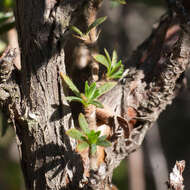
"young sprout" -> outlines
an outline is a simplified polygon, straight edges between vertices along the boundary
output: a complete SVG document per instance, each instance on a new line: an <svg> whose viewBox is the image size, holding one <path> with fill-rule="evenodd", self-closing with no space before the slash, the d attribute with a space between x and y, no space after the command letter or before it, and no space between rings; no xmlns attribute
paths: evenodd
<svg viewBox="0 0 190 190"><path fill-rule="evenodd" d="M75 37L80 39L84 41L88 41L89 37L89 34L92 29L95 28L104 22L107 18L106 15L105 17L101 17L97 19L91 24L89 25L86 32L82 32L80 29L75 26L71 26L70 29L76 33L76 36L74 33L73 37L74 35ZM98 33L97 37L97 39L99 35Z"/></svg>
<svg viewBox="0 0 190 190"><path fill-rule="evenodd" d="M111 144L106 138L108 137L104 136L100 136L100 133L102 132L98 131L91 130L88 128L88 124L83 114L81 113L80 113L78 118L80 127L82 131L80 131L76 129L71 129L66 132L69 136L77 140L78 140L78 144L77 149L80 151L82 151L87 148L90 148L90 153L91 155L95 155L97 149L97 145L98 146L108 147L112 145Z"/></svg>
<svg viewBox="0 0 190 190"><path fill-rule="evenodd" d="M97 107L103 108L103 105L96 99L105 93L113 88L116 84L116 82L107 82L101 86L100 87L96 87L96 83L94 81L89 87L87 80L85 83L85 88L84 93L81 93L68 76L61 73L60 72L61 79L62 77L63 82L65 82L75 95L76 96L69 96L65 98L69 101L69 102L74 101L82 103L84 107L87 107L92 104L93 105L94 105Z"/></svg>
<svg viewBox="0 0 190 190"><path fill-rule="evenodd" d="M101 54L96 54L98 55L93 56L96 61L105 66L107 70L106 75L106 79L108 80L113 79L117 79L121 78L124 71L124 68L122 64L122 62L120 59L117 63L117 54L115 50L113 51L112 56L112 60L107 50L105 49L104 48L105 56Z"/></svg>

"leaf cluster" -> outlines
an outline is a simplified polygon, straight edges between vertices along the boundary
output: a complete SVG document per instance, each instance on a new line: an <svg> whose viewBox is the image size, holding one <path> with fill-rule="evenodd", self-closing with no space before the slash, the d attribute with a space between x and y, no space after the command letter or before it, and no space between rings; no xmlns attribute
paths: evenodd
<svg viewBox="0 0 190 190"><path fill-rule="evenodd" d="M87 81L85 83L85 92L83 93L81 93L68 76L61 73L60 73L62 80L65 82L75 95L76 96L69 96L65 98L69 101L69 102L74 101L82 103L84 107L88 107L90 105L94 105L97 107L103 108L103 106L101 103L97 101L98 96L99 97L108 91L116 85L116 83L114 82L108 82L99 87L97 87L95 82L89 85Z"/></svg>
<svg viewBox="0 0 190 190"><path fill-rule="evenodd" d="M83 114L81 113L80 112L79 119L79 124L82 131L80 131L74 128L67 131L67 134L71 137L79 141L78 145L77 147L79 151L82 151L87 148L90 148L90 152L92 156L93 155L95 154L97 150L97 146L100 146L107 147L111 146L111 144L106 138L108 137L104 136L100 136L100 133L102 132L98 131L91 130L88 128L88 124Z"/></svg>
<svg viewBox="0 0 190 190"><path fill-rule="evenodd" d="M113 79L117 79L121 78L122 75L124 71L124 65L123 67L122 62L120 59L117 63L117 52L114 50L112 54L112 59L110 56L107 50L105 49L104 48L105 56L101 54L96 54L98 55L93 56L96 61L106 67L107 70L106 75L106 79L108 80Z"/></svg>
<svg viewBox="0 0 190 190"><path fill-rule="evenodd" d="M89 37L89 34L92 29L95 28L104 22L107 18L106 15L105 17L101 17L97 19L91 24L89 25L86 31L87 32L82 32L80 29L75 26L70 26L70 29L76 33L78 35L74 35L75 37L80 39L84 41L88 41Z"/></svg>

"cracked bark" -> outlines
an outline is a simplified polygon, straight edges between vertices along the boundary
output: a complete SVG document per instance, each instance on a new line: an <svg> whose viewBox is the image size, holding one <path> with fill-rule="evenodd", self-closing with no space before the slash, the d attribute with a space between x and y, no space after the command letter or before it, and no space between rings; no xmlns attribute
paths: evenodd
<svg viewBox="0 0 190 190"><path fill-rule="evenodd" d="M134 151L140 146L147 131L152 125L159 115L172 100L175 96L176 85L180 76L188 66L190 47L188 6L184 5L179 1L171 6L176 13L169 14L162 17L150 36L134 53L127 62L127 75L122 78L112 90L99 99L105 106L103 110L97 108L96 113L100 131L105 134L109 134L109 138L112 143L112 146L103 150L104 154L98 155L102 150L97 153L97 168L90 169L88 154L82 156L75 150L76 142L68 137L64 132L74 126L70 107L66 102L59 75L59 71L64 72L66 67L65 62L64 46L68 37L68 26L74 23L80 15L86 4L81 0L64 1L48 0L44 1L18 0L16 2L15 14L20 47L21 51L21 71L17 71L11 66L12 60L5 61L8 54L1 58L0 77L0 105L3 110L10 118L15 129L21 160L21 164L27 189L35 190L42 189L104 189L108 190L113 188L111 181L113 170L120 162L124 158Z"/></svg>

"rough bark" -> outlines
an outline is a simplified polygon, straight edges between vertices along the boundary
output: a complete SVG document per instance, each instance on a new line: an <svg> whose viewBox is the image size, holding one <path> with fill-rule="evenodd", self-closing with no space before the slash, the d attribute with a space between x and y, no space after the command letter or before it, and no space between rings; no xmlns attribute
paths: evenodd
<svg viewBox="0 0 190 190"><path fill-rule="evenodd" d="M190 44L188 6L187 10L180 1L171 5L177 13L167 14L161 18L159 22L155 27L150 37L138 48L127 62L126 74L111 91L100 98L105 107L104 109L96 109L96 114L99 126L98 129L109 136L112 146L108 148L97 150L96 168L89 166L93 158L89 158L87 153L81 154L75 150L76 146L76 142L68 137L64 132L74 126L70 107L65 100L65 96L60 79L59 72L65 72L64 46L69 35L68 26L78 21L86 6L91 6L88 2L80 0L64 1L49 0L43 1L21 0L17 0L16 5L15 14L21 54L21 71L16 71L13 66L12 62L14 55L11 51L5 53L1 59L0 76L0 105L3 110L11 119L15 129L21 160L21 164L25 179L27 189L35 190L56 189L112 189L111 180L113 170L120 162L124 158L134 151L140 146L147 131L152 125L159 115L172 100L175 96L176 85L179 78L188 66L189 62L189 50ZM97 0L98 3L102 2Z"/></svg>

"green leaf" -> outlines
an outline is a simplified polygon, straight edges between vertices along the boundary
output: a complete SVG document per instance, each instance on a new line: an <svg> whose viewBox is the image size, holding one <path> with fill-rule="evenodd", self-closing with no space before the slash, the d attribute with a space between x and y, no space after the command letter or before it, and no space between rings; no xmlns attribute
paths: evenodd
<svg viewBox="0 0 190 190"><path fill-rule="evenodd" d="M106 15L105 17L101 17L95 20L88 28L86 33L87 35L90 31L92 29L103 23L107 18Z"/></svg>
<svg viewBox="0 0 190 190"><path fill-rule="evenodd" d="M107 82L98 88L100 96L99 94L100 97L103 93L104 94L112 89L117 83L115 82Z"/></svg>
<svg viewBox="0 0 190 190"><path fill-rule="evenodd" d="M98 137L99 137L101 132L102 131L98 131L95 133L97 138Z"/></svg>
<svg viewBox="0 0 190 190"><path fill-rule="evenodd" d="M76 96L80 97L80 93L78 89L67 75L60 73L60 75L62 79L68 86L73 92Z"/></svg>
<svg viewBox="0 0 190 190"><path fill-rule="evenodd" d="M111 142L110 142L107 140L99 140L99 138L96 144L99 146L108 147L112 145Z"/></svg>
<svg viewBox="0 0 190 190"><path fill-rule="evenodd" d="M121 60L113 66L110 73L108 74L111 75L119 69L119 67L123 67L121 66L122 62Z"/></svg>
<svg viewBox="0 0 190 190"><path fill-rule="evenodd" d="M94 100L90 102L89 103L99 108L103 108L104 106L99 102Z"/></svg>
<svg viewBox="0 0 190 190"><path fill-rule="evenodd" d="M91 144L90 149L91 155L94 156L97 150L97 148L96 144Z"/></svg>
<svg viewBox="0 0 190 190"><path fill-rule="evenodd" d="M91 100L94 95L94 94L96 90L96 83L94 82L90 85L88 95L87 96L88 100Z"/></svg>
<svg viewBox="0 0 190 190"><path fill-rule="evenodd" d="M108 69L109 69L109 63L104 55L98 54L92 57L95 59L95 60L103 65Z"/></svg>
<svg viewBox="0 0 190 190"><path fill-rule="evenodd" d="M12 23L3 24L0 28L0 34L6 33L6 32L15 27L15 22L10 22Z"/></svg>
<svg viewBox="0 0 190 190"><path fill-rule="evenodd" d="M87 142L84 141L82 142L77 145L77 149L80 151L82 151L90 146L89 145Z"/></svg>
<svg viewBox="0 0 190 190"><path fill-rule="evenodd" d="M110 68L112 63L109 53L108 52L104 47L104 51L106 55L109 65Z"/></svg>
<svg viewBox="0 0 190 190"><path fill-rule="evenodd" d="M78 117L80 127L86 135L90 133L90 131L88 127L88 124L83 114L81 112L79 115L79 119Z"/></svg>
<svg viewBox="0 0 190 190"><path fill-rule="evenodd" d="M113 50L112 57L112 65L114 66L117 62L117 54L116 50Z"/></svg>
<svg viewBox="0 0 190 190"><path fill-rule="evenodd" d="M83 141L83 137L82 139L83 133L82 134L79 130L75 129L71 129L67 131L66 134L73 138L77 140L79 140Z"/></svg>
<svg viewBox="0 0 190 190"><path fill-rule="evenodd" d="M85 96L87 97L89 93L89 88L88 81L85 81Z"/></svg>
<svg viewBox="0 0 190 190"><path fill-rule="evenodd" d="M67 99L66 100L70 102L73 101L83 103L83 100L81 98L74 96L69 96L65 98Z"/></svg>
<svg viewBox="0 0 190 190"><path fill-rule="evenodd" d="M121 78L122 75L124 71L124 68L122 64L120 68L117 72L116 72L110 76L108 77L111 79L116 79Z"/></svg>
<svg viewBox="0 0 190 190"><path fill-rule="evenodd" d="M72 30L80 36L83 37L81 36L85 36L84 35L80 29L75 26L70 26L71 31Z"/></svg>
<svg viewBox="0 0 190 190"><path fill-rule="evenodd" d="M96 144L96 143L98 139L98 137L95 131L93 130L91 130L90 133L87 134L89 144Z"/></svg>
<svg viewBox="0 0 190 190"><path fill-rule="evenodd" d="M95 100L96 98L100 96L99 89L98 91L97 87L92 97L91 96L91 100Z"/></svg>
<svg viewBox="0 0 190 190"><path fill-rule="evenodd" d="M99 136L98 141L102 141L106 140L107 137L108 136L104 135L100 137Z"/></svg>

